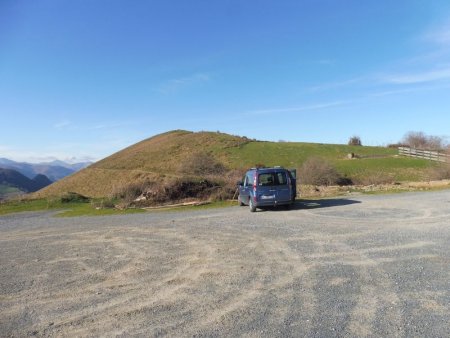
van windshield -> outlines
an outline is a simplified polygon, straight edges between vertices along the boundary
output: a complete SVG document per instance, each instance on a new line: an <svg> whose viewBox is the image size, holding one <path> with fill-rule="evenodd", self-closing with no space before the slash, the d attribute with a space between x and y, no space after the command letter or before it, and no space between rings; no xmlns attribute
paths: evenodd
<svg viewBox="0 0 450 338"><path fill-rule="evenodd" d="M258 185L261 186L287 185L287 180L286 173L284 172L277 172L275 173L262 173L258 175Z"/></svg>

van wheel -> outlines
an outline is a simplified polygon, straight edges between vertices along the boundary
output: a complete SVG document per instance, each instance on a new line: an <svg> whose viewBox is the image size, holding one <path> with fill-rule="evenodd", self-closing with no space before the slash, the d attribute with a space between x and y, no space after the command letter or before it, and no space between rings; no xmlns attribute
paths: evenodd
<svg viewBox="0 0 450 338"><path fill-rule="evenodd" d="M255 206L253 201L251 197L249 200L249 207L251 212L255 212L256 210L256 206Z"/></svg>

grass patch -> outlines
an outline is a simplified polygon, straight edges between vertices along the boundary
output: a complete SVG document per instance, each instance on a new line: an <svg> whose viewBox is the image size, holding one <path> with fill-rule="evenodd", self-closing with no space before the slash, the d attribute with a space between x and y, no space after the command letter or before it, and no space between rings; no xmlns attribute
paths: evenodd
<svg viewBox="0 0 450 338"><path fill-rule="evenodd" d="M197 205L190 205L182 206L168 207L157 209L150 209L145 211L150 212L152 213L155 212L180 211L184 211L205 210L219 208L223 208L228 207L237 206L238 204L237 200L226 200L224 201L215 201L207 204Z"/></svg>
<svg viewBox="0 0 450 338"><path fill-rule="evenodd" d="M95 209L92 205L85 203L73 203L68 205L68 209L61 212L56 215L58 217L68 217L91 216L97 216L114 215L118 215L139 213L146 212L141 209L126 209L122 210L114 209Z"/></svg>
<svg viewBox="0 0 450 338"><path fill-rule="evenodd" d="M390 177L395 181L419 181L424 179L429 168L436 164L426 160L401 157L387 157L385 158L366 158L351 160L337 160L334 163L338 171L348 177L363 179L372 176L382 174Z"/></svg>
<svg viewBox="0 0 450 338"><path fill-rule="evenodd" d="M244 168L255 166L256 163L263 163L267 166L281 165L287 168L299 168L309 157L319 157L333 162L345 159L349 153L353 153L361 157L392 157L399 152L395 149L380 147L368 147L341 145L285 142L281 143L273 142L249 142L241 147L228 149L228 162L231 167Z"/></svg>
<svg viewBox="0 0 450 338"><path fill-rule="evenodd" d="M96 208L95 206L100 202L96 200L90 203L78 202L63 203L60 201L55 201L44 199L37 199L33 200L17 200L0 203L0 215L23 212L46 211L62 211L55 216L60 217L98 216L131 214L147 212L185 211L198 210L202 210L234 206L238 205L236 201L219 201L197 206L180 206L168 208L150 210L146 210L135 208L120 210L112 208Z"/></svg>
<svg viewBox="0 0 450 338"><path fill-rule="evenodd" d="M50 210L51 207L48 200L42 199L36 200L24 200L18 201L14 200L0 203L0 215L5 215L5 214L21 212L30 211L35 211Z"/></svg>
<svg viewBox="0 0 450 338"><path fill-rule="evenodd" d="M36 199L34 200L16 200L0 203L0 215L22 212L44 211L55 210L61 210L63 211L57 215L62 217L79 216L93 216L112 215L145 212L140 209L128 209L124 210L110 209L96 209L91 203L81 202L76 202L64 203L59 200L41 199Z"/></svg>

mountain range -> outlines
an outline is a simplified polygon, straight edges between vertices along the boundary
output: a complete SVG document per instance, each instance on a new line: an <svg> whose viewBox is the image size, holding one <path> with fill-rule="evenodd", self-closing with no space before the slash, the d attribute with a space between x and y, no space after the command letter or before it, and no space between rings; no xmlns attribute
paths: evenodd
<svg viewBox="0 0 450 338"><path fill-rule="evenodd" d="M83 162L72 164L58 160L50 162L35 163L19 162L14 161L4 158L0 158L0 168L6 169L10 169L15 170L30 179L34 179L39 174L47 176L48 179L52 181L57 181L80 170L89 166L93 162Z"/></svg>
<svg viewBox="0 0 450 338"><path fill-rule="evenodd" d="M9 187L14 188L21 192L34 192L43 188L51 184L53 182L48 179L48 177L42 174L38 174L32 179L29 178L17 171L12 169L8 169L0 168L0 187Z"/></svg>

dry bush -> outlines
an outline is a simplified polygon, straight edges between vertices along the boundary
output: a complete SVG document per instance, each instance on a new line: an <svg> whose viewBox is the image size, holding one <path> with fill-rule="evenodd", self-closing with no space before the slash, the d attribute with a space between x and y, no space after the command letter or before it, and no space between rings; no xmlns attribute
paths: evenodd
<svg viewBox="0 0 450 338"><path fill-rule="evenodd" d="M62 203L73 203L71 202L78 203L88 203L90 200L90 198L75 192L68 192L64 194L60 197L61 204Z"/></svg>
<svg viewBox="0 0 450 338"><path fill-rule="evenodd" d="M110 209L115 208L116 203L115 203L114 199L108 198L102 198L102 199L90 202L93 208L106 209Z"/></svg>
<svg viewBox="0 0 450 338"><path fill-rule="evenodd" d="M360 137L355 135L356 136L353 136L349 139L348 144L348 145L353 146L362 146L361 138Z"/></svg>
<svg viewBox="0 0 450 338"><path fill-rule="evenodd" d="M316 185L322 185L324 186L335 185L339 184L340 176L336 169L326 160L318 157L313 157L306 160L303 164L300 170L299 176L301 184Z"/></svg>
<svg viewBox="0 0 450 338"><path fill-rule="evenodd" d="M118 204L122 203L128 206L139 206L139 207L156 205L169 204L192 200L224 200L233 198L236 188L236 182L241 178L243 174L242 170L234 170L226 171L223 165L212 158L203 154L195 154L190 160L183 163L180 169L187 172L182 174L182 177L170 179L166 177L151 181L147 180L126 184L117 189L111 197L118 200Z"/></svg>
<svg viewBox="0 0 450 338"><path fill-rule="evenodd" d="M119 188L112 194L112 198L116 198L129 203L133 202L137 198L150 189L155 186L155 182L145 181L135 182L124 185Z"/></svg>
<svg viewBox="0 0 450 338"><path fill-rule="evenodd" d="M385 172L379 171L377 172L373 172L363 173L355 177L354 178L353 180L356 185L361 185L365 186L372 185L393 184L395 182L394 175Z"/></svg>
<svg viewBox="0 0 450 338"><path fill-rule="evenodd" d="M234 193L232 186L228 181L219 181L195 178L180 178L166 182L154 183L143 186L138 184L131 184L123 188L123 193L116 196L124 203L128 203L129 206L144 206L165 204L170 203L175 203L190 200L219 200L228 199L232 197Z"/></svg>
<svg viewBox="0 0 450 338"><path fill-rule="evenodd" d="M388 148L394 148L405 147L409 147L409 145L401 142L399 142L397 143L388 144L387 147Z"/></svg>
<svg viewBox="0 0 450 338"><path fill-rule="evenodd" d="M450 164L448 163L442 163L437 166L430 169L429 174L429 179L432 180L437 180L450 179Z"/></svg>
<svg viewBox="0 0 450 338"><path fill-rule="evenodd" d="M422 132L415 132L411 131L406 134L401 142L402 143L407 145L412 148L420 149L437 150L444 148L444 142L442 138L437 136L427 135Z"/></svg>
<svg viewBox="0 0 450 338"><path fill-rule="evenodd" d="M224 165L213 157L213 155L206 153L202 152L198 152L191 155L191 156L181 163L179 170L180 172L191 175L196 175L200 176L205 175L215 175L225 173L226 169Z"/></svg>

